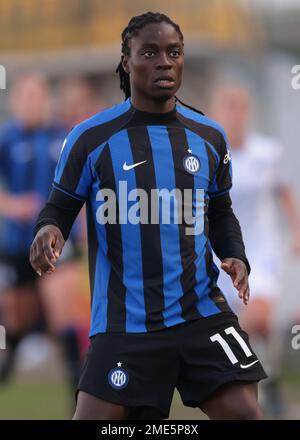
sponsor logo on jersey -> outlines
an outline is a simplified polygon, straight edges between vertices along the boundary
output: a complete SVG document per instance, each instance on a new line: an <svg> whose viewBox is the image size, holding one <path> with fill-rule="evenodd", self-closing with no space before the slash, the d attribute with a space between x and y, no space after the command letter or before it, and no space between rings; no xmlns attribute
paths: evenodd
<svg viewBox="0 0 300 440"><path fill-rule="evenodd" d="M231 159L231 155L229 150L228 150L226 155L224 156L223 163L226 165Z"/></svg>

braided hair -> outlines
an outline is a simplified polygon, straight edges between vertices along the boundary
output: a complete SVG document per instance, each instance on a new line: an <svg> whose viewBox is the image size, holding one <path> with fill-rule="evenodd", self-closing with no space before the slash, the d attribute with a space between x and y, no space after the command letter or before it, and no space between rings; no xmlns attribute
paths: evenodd
<svg viewBox="0 0 300 440"><path fill-rule="evenodd" d="M129 55L130 51L129 42L131 38L138 35L139 30L145 27L146 25L154 23L160 23L164 22L168 24L172 25L179 35L183 45L183 35L179 26L179 25L172 21L167 15L160 13L147 12L138 16L132 17L127 26L122 33L122 54L120 63L117 67L116 72L119 73L120 85L120 89L125 93L125 99L129 98L131 94L129 75L124 69L122 63L124 55ZM175 96L175 100L181 104L199 113L203 114L202 112L184 103Z"/></svg>

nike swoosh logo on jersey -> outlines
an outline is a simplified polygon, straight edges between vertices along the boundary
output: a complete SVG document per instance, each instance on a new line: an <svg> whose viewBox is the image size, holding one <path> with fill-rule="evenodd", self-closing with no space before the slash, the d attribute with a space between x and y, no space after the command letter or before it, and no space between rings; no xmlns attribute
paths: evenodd
<svg viewBox="0 0 300 440"><path fill-rule="evenodd" d="M126 161L123 165L123 169L124 171L128 171L146 162L146 160L130 165L127 165Z"/></svg>
<svg viewBox="0 0 300 440"><path fill-rule="evenodd" d="M252 366L258 362L258 360L255 361L251 363L246 365L240 364L240 367L244 369L248 368Z"/></svg>

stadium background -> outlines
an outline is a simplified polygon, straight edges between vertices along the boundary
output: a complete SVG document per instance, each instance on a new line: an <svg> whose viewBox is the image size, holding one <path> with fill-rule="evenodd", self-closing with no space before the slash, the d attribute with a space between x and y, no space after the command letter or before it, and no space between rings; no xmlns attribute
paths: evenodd
<svg viewBox="0 0 300 440"><path fill-rule="evenodd" d="M167 13L174 21L179 23L185 36L185 48L186 60L184 80L179 97L188 103L205 111L211 90L215 81L230 79L241 80L250 87L256 102L256 110L253 120L254 127L265 133L277 136L285 147L287 169L298 195L300 191L298 122L300 111L300 90L292 89L292 67L300 63L300 3L296 0L168 0L162 2L154 0L112 0L105 2L98 0L66 0L62 3L57 0L2 0L0 4L0 64L6 68L7 88L0 91L0 123L7 118L7 95L14 76L24 71L37 70L46 74L50 81L55 95L59 80L75 74L87 77L95 86L103 103L108 106L123 99L115 71L120 55L120 34L131 16L150 10ZM72 399L64 383L64 372L58 348L43 335L30 335L19 348L16 376L12 382L0 387L0 419L69 418ZM291 348L291 329L294 324L300 324L300 303L298 296L300 261L291 257L285 263L284 286L278 319L285 338L284 353L284 387L289 408L288 418L300 418L300 352ZM170 418L198 418L200 414L196 411L183 407L175 394ZM288 233L286 239L288 247Z"/></svg>

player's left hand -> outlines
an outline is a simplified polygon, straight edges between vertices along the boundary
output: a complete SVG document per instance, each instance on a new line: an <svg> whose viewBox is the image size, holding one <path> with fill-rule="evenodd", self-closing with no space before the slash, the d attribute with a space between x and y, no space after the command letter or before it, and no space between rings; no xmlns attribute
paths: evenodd
<svg viewBox="0 0 300 440"><path fill-rule="evenodd" d="M243 301L246 306L249 302L250 292L248 278L248 274L246 266L243 261L236 258L226 258L221 262L221 267L231 278L234 286L238 291L238 295Z"/></svg>

